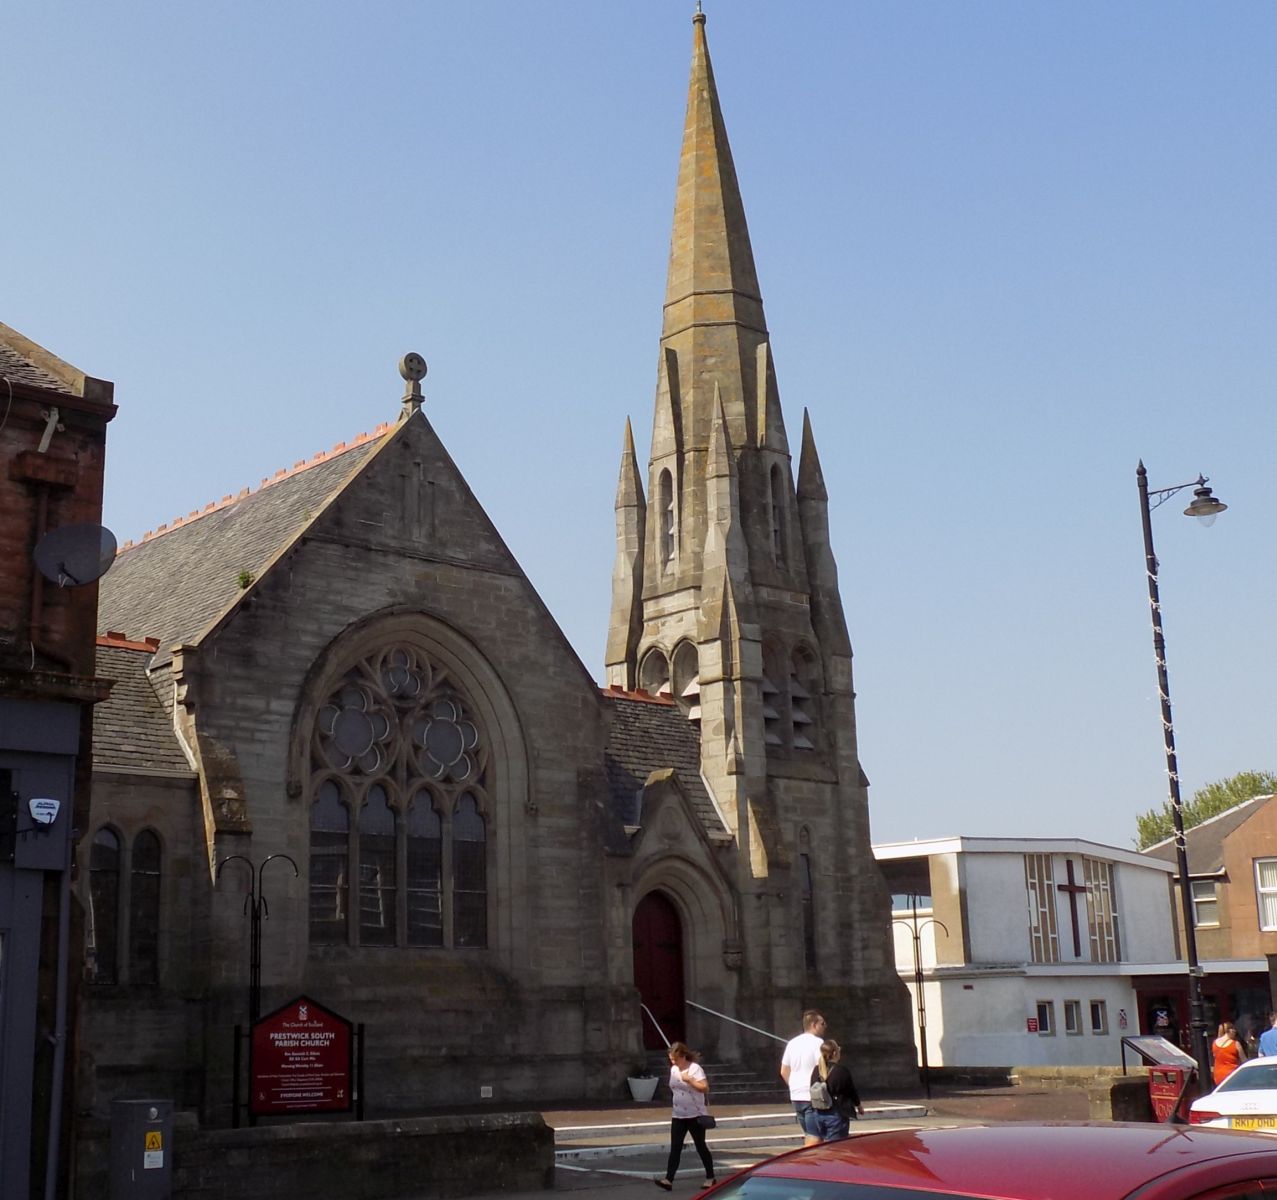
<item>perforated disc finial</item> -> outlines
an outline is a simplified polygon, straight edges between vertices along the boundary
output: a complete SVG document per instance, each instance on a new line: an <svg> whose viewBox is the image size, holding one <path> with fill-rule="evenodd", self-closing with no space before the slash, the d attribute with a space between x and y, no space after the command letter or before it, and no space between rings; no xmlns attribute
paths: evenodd
<svg viewBox="0 0 1277 1200"><path fill-rule="evenodd" d="M425 359L417 352L409 352L400 360L399 371L406 383L403 399L403 416L410 415L420 409L422 400L421 380L427 375L427 365Z"/></svg>

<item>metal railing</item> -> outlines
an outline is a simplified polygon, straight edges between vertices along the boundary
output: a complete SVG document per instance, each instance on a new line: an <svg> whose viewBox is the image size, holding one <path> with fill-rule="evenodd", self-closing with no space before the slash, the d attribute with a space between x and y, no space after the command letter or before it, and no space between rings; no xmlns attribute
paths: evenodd
<svg viewBox="0 0 1277 1200"><path fill-rule="evenodd" d="M688 1000L684 1002L687 1006L723 1019L783 1044L789 1040L747 1023L698 1003Z"/></svg>
<svg viewBox="0 0 1277 1200"><path fill-rule="evenodd" d="M667 1037L649 1008L640 1001L640 1007L643 1013L647 1016L666 1047L668 1048L671 1043L669 1038Z"/></svg>

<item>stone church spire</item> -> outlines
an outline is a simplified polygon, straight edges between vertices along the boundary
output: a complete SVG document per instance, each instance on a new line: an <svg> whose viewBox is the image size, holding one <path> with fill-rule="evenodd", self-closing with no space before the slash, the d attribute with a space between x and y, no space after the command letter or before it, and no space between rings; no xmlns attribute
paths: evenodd
<svg viewBox="0 0 1277 1200"><path fill-rule="evenodd" d="M807 419L796 486L757 270L706 38L705 17L694 16L690 85L680 158L657 369L646 508L628 436L617 497L617 554L607 661L608 683L671 697L698 732L700 777L732 843L718 842L718 864L730 880L733 933L720 941L736 979L724 983L725 1004L765 1026L815 1004L864 1038L904 1079L913 1068L907 996L892 965L889 901L870 845L867 782L858 758L851 653L829 533L827 486ZM644 856L643 887L681 897L689 936L704 938L686 959L712 979L719 944L706 914L719 909L697 892L717 886L687 867L685 824L641 805L634 853ZM652 775L643 802L665 803Z"/></svg>
<svg viewBox="0 0 1277 1200"><path fill-rule="evenodd" d="M617 554L606 670L609 683L672 695L700 728L702 773L739 840L749 874L758 879L788 862L795 841L780 826L776 804L778 776L833 778L845 771L858 786L851 719L850 655L827 531L822 480L809 433L804 457L805 487L796 489L753 250L706 39L705 16L695 15L688 100L680 156L658 362L646 509L626 456L617 503ZM822 714L836 714L844 732L836 735Z"/></svg>

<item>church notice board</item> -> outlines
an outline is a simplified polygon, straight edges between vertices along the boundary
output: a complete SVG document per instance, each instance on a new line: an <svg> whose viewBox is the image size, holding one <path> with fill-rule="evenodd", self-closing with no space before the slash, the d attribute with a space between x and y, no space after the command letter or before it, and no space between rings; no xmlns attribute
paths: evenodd
<svg viewBox="0 0 1277 1200"><path fill-rule="evenodd" d="M354 1051L353 1024L307 997L300 996L257 1021L251 1028L249 1059L249 1111L252 1116L326 1112L348 1112L352 1110Z"/></svg>

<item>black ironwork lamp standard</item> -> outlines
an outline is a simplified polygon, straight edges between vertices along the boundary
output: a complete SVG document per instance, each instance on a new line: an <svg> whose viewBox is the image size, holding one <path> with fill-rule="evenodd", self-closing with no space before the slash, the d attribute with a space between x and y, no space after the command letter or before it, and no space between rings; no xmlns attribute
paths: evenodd
<svg viewBox="0 0 1277 1200"><path fill-rule="evenodd" d="M246 863L250 873L250 887L244 903L244 913L250 917L250 953L249 1020L250 1026L255 1025L260 1016L261 998L261 924L269 915L262 879L265 868L273 861L281 858L292 867L295 878L300 874L295 861L288 854L278 853L267 856L260 864L255 864L244 855L232 854L218 862L215 871L215 881L220 877L222 869L229 863L237 860Z"/></svg>
<svg viewBox="0 0 1277 1200"><path fill-rule="evenodd" d="M1184 511L1185 516L1197 518L1206 526L1228 507L1212 495L1205 476L1199 476L1196 480L1166 488L1149 489L1144 465L1141 460L1137 469L1137 484L1140 498L1149 598L1167 769L1189 980L1189 1012L1194 1057L1198 1065L1199 1087L1208 1088L1211 1077L1207 1030L1201 983L1202 970L1198 959L1172 715L1158 585L1158 565L1152 537L1151 512L1174 495L1189 487L1194 487L1194 499Z"/></svg>
<svg viewBox="0 0 1277 1200"><path fill-rule="evenodd" d="M904 926L911 933L916 1008L922 1077L927 1100L931 1099L931 1077L930 1073L924 980L921 944L921 931L929 925L938 926L948 938L949 931L943 922L933 917L929 917L920 922L916 894L912 898L912 919L894 918L891 924Z"/></svg>

